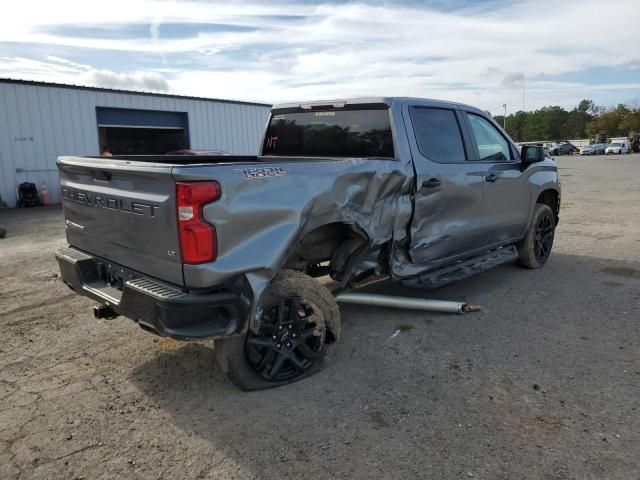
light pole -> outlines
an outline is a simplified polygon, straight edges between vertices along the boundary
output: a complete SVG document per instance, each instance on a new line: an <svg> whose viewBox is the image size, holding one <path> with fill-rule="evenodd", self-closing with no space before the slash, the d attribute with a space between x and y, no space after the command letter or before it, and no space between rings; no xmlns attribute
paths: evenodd
<svg viewBox="0 0 640 480"><path fill-rule="evenodd" d="M507 105L506 103L502 105L504 109L503 126L503 128L506 132L506 121L507 109Z"/></svg>

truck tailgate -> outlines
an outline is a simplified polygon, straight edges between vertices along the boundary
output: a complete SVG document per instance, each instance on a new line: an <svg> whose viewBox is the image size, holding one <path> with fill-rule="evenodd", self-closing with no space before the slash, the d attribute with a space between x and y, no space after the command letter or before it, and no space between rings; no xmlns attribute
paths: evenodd
<svg viewBox="0 0 640 480"><path fill-rule="evenodd" d="M183 275L180 255L176 207L176 186L172 176L172 165L101 158L75 157L59 157L58 162L60 173L62 200L68 242L71 246L152 277L179 285L183 285Z"/></svg>

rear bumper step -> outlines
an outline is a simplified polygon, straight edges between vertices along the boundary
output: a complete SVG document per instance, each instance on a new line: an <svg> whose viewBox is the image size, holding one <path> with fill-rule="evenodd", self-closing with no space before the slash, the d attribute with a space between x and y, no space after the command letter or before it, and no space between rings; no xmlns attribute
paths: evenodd
<svg viewBox="0 0 640 480"><path fill-rule="evenodd" d="M103 265L115 266L110 262L90 255L70 247L64 247L56 250L56 258L59 264L62 280L70 287L79 294L96 300L117 314L125 316L135 321L143 328L159 335L180 339L204 338L206 337L221 338L242 330L248 314L248 303L235 293L223 292L200 294L187 293L175 287L124 269L128 278L122 283L121 288L116 288L106 281L100 273Z"/></svg>

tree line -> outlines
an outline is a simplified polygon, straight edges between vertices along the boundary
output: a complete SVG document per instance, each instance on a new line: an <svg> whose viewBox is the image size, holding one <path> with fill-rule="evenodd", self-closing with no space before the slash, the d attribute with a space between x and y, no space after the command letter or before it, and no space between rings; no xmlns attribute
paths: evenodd
<svg viewBox="0 0 640 480"><path fill-rule="evenodd" d="M576 139L591 138L600 133L605 133L608 138L628 136L631 132L640 132L640 108L621 104L615 107L607 108L597 107L592 100L583 99L576 107L569 111L559 106L547 106L534 111L519 111L506 116L506 130L513 139L518 142L533 141L552 141L564 139ZM493 116L497 123L503 125L504 115Z"/></svg>

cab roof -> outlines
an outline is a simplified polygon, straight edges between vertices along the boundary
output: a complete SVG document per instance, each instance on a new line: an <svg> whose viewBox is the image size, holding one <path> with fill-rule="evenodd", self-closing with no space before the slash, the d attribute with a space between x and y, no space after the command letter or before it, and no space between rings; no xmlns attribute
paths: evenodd
<svg viewBox="0 0 640 480"><path fill-rule="evenodd" d="M462 107L473 110L480 111L477 107L460 103L442 100L414 97L355 97L357 98L339 99L335 99L301 102L296 102L277 104L272 107L272 112L280 112L298 110L309 110L322 107L339 109L347 106L368 105L386 105L390 107L395 103L418 103L427 106L431 106L445 108L458 108Z"/></svg>

